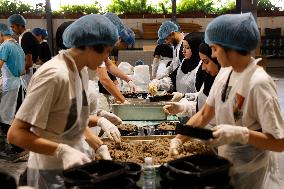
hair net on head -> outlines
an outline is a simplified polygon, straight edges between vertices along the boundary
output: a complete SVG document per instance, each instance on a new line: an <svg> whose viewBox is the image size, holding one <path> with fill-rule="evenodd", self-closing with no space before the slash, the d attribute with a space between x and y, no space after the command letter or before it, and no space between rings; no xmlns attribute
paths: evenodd
<svg viewBox="0 0 284 189"><path fill-rule="evenodd" d="M216 18L208 24L205 33L205 42L210 45L214 44L218 44L235 50L243 50L249 52L255 49L259 40L260 40L260 36L258 28L254 18L251 13L246 13L242 14L232 14L222 15Z"/></svg>
<svg viewBox="0 0 284 189"><path fill-rule="evenodd" d="M157 42L160 44L164 43L165 38L169 36L172 32L176 32L179 31L179 27L174 22L170 21L167 21L163 22L158 31L158 36L159 38Z"/></svg>
<svg viewBox="0 0 284 189"><path fill-rule="evenodd" d="M135 35L133 31L129 28L124 25L121 20L116 14L109 12L108 12L104 14L117 28L119 36L123 41L130 45L133 45L135 40Z"/></svg>
<svg viewBox="0 0 284 189"><path fill-rule="evenodd" d="M0 23L0 32L5 35L12 35L12 32L9 27L5 24Z"/></svg>
<svg viewBox="0 0 284 189"><path fill-rule="evenodd" d="M22 15L18 14L14 14L12 15L8 18L8 22L11 26L13 24L17 24L23 26L24 26L26 25L26 21L24 17Z"/></svg>
<svg viewBox="0 0 284 189"><path fill-rule="evenodd" d="M77 20L68 26L65 30L63 34L63 41L64 45L68 48L84 46L90 46L100 44L110 45L114 45L117 42L118 38L118 33L116 28L112 22L104 16L102 15L95 14L91 14L82 17Z"/></svg>

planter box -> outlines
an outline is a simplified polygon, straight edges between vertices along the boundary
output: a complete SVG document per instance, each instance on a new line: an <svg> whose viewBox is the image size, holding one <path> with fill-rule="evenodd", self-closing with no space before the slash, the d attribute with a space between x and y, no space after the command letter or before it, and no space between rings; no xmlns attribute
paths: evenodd
<svg viewBox="0 0 284 189"><path fill-rule="evenodd" d="M157 39L158 37L158 31L161 24L162 23L142 23L143 33L143 38L146 39Z"/></svg>

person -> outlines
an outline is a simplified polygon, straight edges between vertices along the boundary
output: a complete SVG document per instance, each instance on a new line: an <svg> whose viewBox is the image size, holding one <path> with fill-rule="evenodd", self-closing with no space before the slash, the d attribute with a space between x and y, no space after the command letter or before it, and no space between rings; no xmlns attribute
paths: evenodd
<svg viewBox="0 0 284 189"><path fill-rule="evenodd" d="M174 115L190 117L200 110L205 103L208 96L211 88L216 77L221 67L216 58L212 58L212 51L210 47L205 43L201 43L199 46L199 55L202 62L202 68L206 73L204 77L196 77L197 82L202 83L202 86L198 92L194 93L182 93L176 92L173 97L172 102L167 102L163 108L166 114L170 114ZM213 120L208 126L210 127L215 126Z"/></svg>
<svg viewBox="0 0 284 189"><path fill-rule="evenodd" d="M173 56L172 61L170 65L170 66L167 67L167 70L164 75L162 75L158 78L156 79L161 79L161 78L169 76L180 64L183 58L182 47L182 43L184 36L184 35L181 31L180 33L180 29L178 25L171 21L166 21L164 22L163 22L158 31L158 44L162 44L164 43L172 45L173 51L172 50Z"/></svg>
<svg viewBox="0 0 284 189"><path fill-rule="evenodd" d="M31 30L33 31L32 32L38 41L39 45L39 58L37 64L39 64L41 65L51 59L51 52L47 42L46 39L48 35L47 31L45 29L39 28L35 28Z"/></svg>
<svg viewBox="0 0 284 189"><path fill-rule="evenodd" d="M14 14L8 17L8 22L11 28L15 34L19 36L19 43L25 53L25 61L26 59L25 67L26 73L23 77L24 85L24 89L26 89L32 75L33 70L32 69L33 63L36 63L38 59L39 49L39 43L30 31L29 29L26 29L26 21L24 17L22 15L18 14Z"/></svg>
<svg viewBox="0 0 284 189"><path fill-rule="evenodd" d="M272 188L279 188L283 187L283 155L284 145L284 126L276 90L276 85L270 76L264 71L262 67L257 66L258 59L251 58L251 53L256 47L260 39L259 31L252 13L243 13L245 14L223 15L218 17L209 23L205 31L205 41L212 49L213 58L215 56L222 67L215 80L205 104L186 124L196 127L201 127L206 125L215 116L217 126L212 129L214 138L209 141L212 146L218 146L218 154L226 158L231 161L233 165L230 169L230 182L233 188L240 189L255 188L259 189ZM174 155L178 153L178 149L181 144L189 138L187 136L177 135L170 143L170 153Z"/></svg>
<svg viewBox="0 0 284 189"><path fill-rule="evenodd" d="M28 185L37 188L65 188L61 176L64 169L90 162L90 158L84 153L83 140L87 141L90 146L94 149L95 153L103 159L111 159L107 146L92 132L90 127L98 125L101 121L95 116L89 116L88 83L88 77L87 68L94 70L109 56L109 53L118 39L118 34L115 26L105 16L94 14L90 14L80 18L67 27L63 34L63 40L64 44L68 49L61 52L39 68L32 78L29 85L26 98L17 113L11 127L8 132L8 139L11 143L31 151L27 167L27 179ZM105 122L104 118L101 122Z"/></svg>
<svg viewBox="0 0 284 189"><path fill-rule="evenodd" d="M165 77L159 80L155 79L151 81L149 89L155 89L155 88L168 91L175 92L177 91L183 93L193 93L198 92L202 84L199 80L199 78L203 77L204 72L202 72L201 65L199 57L199 44L202 43L203 39L202 37L193 33L189 33L191 34L186 35L183 41L183 50L184 58L182 62L169 76L170 77ZM150 90L150 93L154 93ZM151 87L154 85L156 87ZM195 78L198 77L198 79Z"/></svg>
<svg viewBox="0 0 284 189"><path fill-rule="evenodd" d="M3 82L1 88L3 94L1 95L0 100L0 118L1 140L1 148L0 157L9 161L16 162L21 160L26 153L24 154L22 149L11 145L7 143L6 138L7 133L10 126L14 118L16 112L22 102L21 79L20 80L21 75L25 72L25 58L24 51L12 36L12 32L6 24L0 23L0 66L3 78Z"/></svg>
<svg viewBox="0 0 284 189"><path fill-rule="evenodd" d="M171 46L168 44L164 43L162 44L158 44L155 48L154 53L154 57L152 65L152 78L155 79L156 79L157 76L159 78L162 77L160 76L165 74L166 68L167 67L169 66L172 60L173 56L173 50Z"/></svg>

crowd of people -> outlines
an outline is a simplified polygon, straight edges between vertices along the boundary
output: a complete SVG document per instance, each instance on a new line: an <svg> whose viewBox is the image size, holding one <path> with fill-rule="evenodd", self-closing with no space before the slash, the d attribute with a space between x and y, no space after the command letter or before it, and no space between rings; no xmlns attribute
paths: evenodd
<svg viewBox="0 0 284 189"><path fill-rule="evenodd" d="M0 64L3 82L0 104L0 124L1 131L0 158L13 162L28 160L25 176L28 186L41 189L65 188L62 178L62 170L90 162L95 155L107 160L112 160L107 146L92 128L98 127L106 133L108 138L119 144L121 140L121 135L116 125L122 123L121 119L106 109L99 109L99 92L108 97L113 96L118 103L128 104L115 81L117 77L125 81L128 85L131 93L138 90L134 80L115 65L118 51L122 45L133 46L135 38L133 31L124 25L117 15L109 12L103 15L90 14L71 22L63 23L56 32L58 54L53 57L46 41L48 35L46 30L41 28L26 29L26 20L19 14L11 15L8 19L8 25L0 23ZM206 127L212 130L214 138L209 140L207 144L217 149L217 153L231 161L234 165L230 169L230 184L235 188L283 188L284 158L282 152L284 148L284 124L277 96L275 84L269 75L257 64L260 60L254 59L252 54L260 39L259 31L252 13L219 16L211 21L204 32L183 33L177 23L170 21L163 22L158 31L158 44L153 55L152 80L149 84L149 93L155 95L160 89L174 94L173 99L163 107L166 114L172 114L183 118L189 127ZM181 145L188 140L188 136L178 134L170 141L169 155L178 156ZM96 75L99 79L99 91L92 80ZM18 40L14 38L13 33L17 36Z"/></svg>

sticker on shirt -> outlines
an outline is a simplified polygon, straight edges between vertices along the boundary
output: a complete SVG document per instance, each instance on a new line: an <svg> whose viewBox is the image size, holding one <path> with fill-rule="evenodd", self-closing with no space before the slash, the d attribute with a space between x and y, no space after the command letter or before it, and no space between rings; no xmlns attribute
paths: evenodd
<svg viewBox="0 0 284 189"><path fill-rule="evenodd" d="M233 110L234 118L235 122L239 120L242 117L243 113L241 110L245 99L246 98L240 95L241 94L236 93L234 100Z"/></svg>

